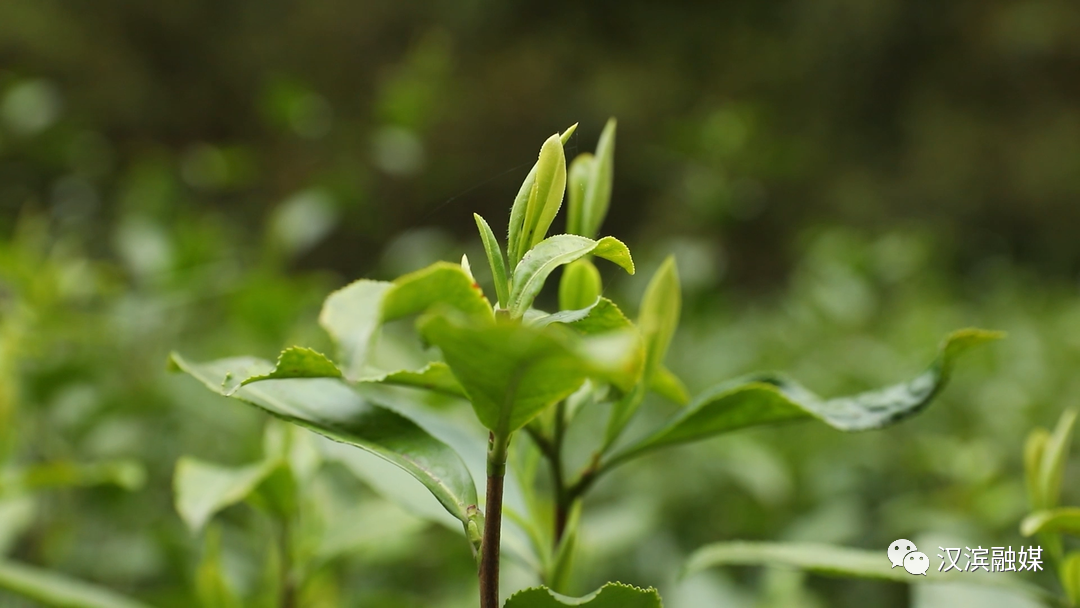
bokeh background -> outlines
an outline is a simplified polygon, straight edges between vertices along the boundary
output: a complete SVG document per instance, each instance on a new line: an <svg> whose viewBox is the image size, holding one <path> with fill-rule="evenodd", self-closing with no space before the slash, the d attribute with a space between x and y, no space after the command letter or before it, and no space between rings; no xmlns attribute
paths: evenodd
<svg viewBox="0 0 1080 608"><path fill-rule="evenodd" d="M968 358L941 399L922 416L883 432L848 436L812 424L752 431L668 452L629 467L600 485L588 506L576 584L583 593L610 579L660 587L669 606L936 606L941 597L899 585L823 579L780 570L730 569L676 579L683 557L708 541L742 539L823 541L877 550L897 538L939 533L984 546L1025 544L1016 527L1026 508L1019 455L1026 432L1080 401L1080 80L1080 12L1070 0L735 2L704 4L625 2L411 2L319 0L305 2L5 0L0 6L0 440L9 472L35 462L127 459L134 467L56 483L33 497L0 488L0 549L9 556L113 587L160 606L196 606L192 583L203 542L185 529L172 507L171 475L179 455L238 465L260 457L264 417L164 372L169 349L200 358L273 353L293 343L329 348L315 320L324 295L356 277L389 278L439 259L483 258L471 214L478 211L502 232L510 204L544 137L578 122L569 152L591 151L608 116L619 119L613 204L603 231L629 243L642 272L632 278L604 269L608 292L632 311L650 273L669 251L677 256L684 285L683 324L668 361L693 390L754 369L783 369L826 396L897 381L922 369L947 330L972 325L1007 330L1010 338ZM470 606L474 582L468 550L454 533L397 512L395 541L367 541L320 571L307 600L311 606ZM260 514L238 506L223 515L225 555L242 587L259 551ZM358 503L381 504L378 494L340 468L328 467L328 482ZM1079 501L1074 466L1065 487L1065 501ZM656 420L672 412L658 401L645 409ZM0 606L32 606L0 593Z"/></svg>

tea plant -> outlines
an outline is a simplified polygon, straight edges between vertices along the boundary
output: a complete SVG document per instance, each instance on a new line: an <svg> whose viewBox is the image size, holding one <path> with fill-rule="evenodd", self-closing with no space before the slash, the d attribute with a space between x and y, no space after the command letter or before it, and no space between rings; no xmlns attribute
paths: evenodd
<svg viewBox="0 0 1080 608"><path fill-rule="evenodd" d="M506 241L501 243L483 217L475 216L494 284L494 306L474 277L467 257L458 264L439 262L390 282L361 279L329 295L319 321L339 347L336 360L303 346L284 349L276 363L248 356L195 364L174 353L170 362L220 394L248 402L280 418L376 455L417 478L459 524L478 564L480 608L499 607L499 573L504 513L529 539L521 559L533 565L545 586L520 592L507 599L506 608L553 606L660 606L657 592L611 583L588 597L574 600L556 592L566 591L584 498L597 481L617 467L654 451L753 426L815 419L844 432L883 428L920 411L942 390L961 351L1000 336L996 332L968 328L947 336L929 369L908 382L846 397L822 399L790 378L776 374L756 374L723 382L691 399L677 375L663 365L680 314L680 283L674 258L666 260L649 282L635 323L605 296L595 258L605 259L633 275L635 268L628 246L611 236L597 237L610 203L616 123L609 121L594 153L580 155L567 168L564 147L575 127L547 139L512 205ZM432 423L432 394L468 402L487 435L484 506L481 510L467 448L455 450L450 444L462 442ZM413 318L420 341L434 348L426 365L389 371L380 367L380 335L396 321ZM591 458L580 471L568 472L565 459L568 430L586 409L608 413L605 427L597 430ZM683 407L669 422L636 438L623 437L650 391ZM533 306L552 272L563 266L556 313ZM548 231L568 192L567 233L548 237ZM524 510L503 505L508 479L526 496ZM550 472L546 485L537 473L538 458L546 462ZM532 445L517 447L522 430Z"/></svg>

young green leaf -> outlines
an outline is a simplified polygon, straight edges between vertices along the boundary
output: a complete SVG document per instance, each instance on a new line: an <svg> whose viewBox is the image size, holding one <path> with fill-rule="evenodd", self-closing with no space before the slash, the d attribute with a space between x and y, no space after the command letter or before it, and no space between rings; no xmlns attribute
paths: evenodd
<svg viewBox="0 0 1080 608"><path fill-rule="evenodd" d="M648 382L648 388L663 397L679 405L685 405L690 401L690 397L684 384L675 374L662 365L655 370L653 376Z"/></svg>
<svg viewBox="0 0 1080 608"><path fill-rule="evenodd" d="M466 466L458 454L410 420L386 408L370 403L342 381L330 378L270 380L242 387L230 396L258 407L278 417L309 429L336 441L349 444L369 452L405 470L422 483L454 517L467 524L469 507L477 504L475 485ZM223 394L222 381L225 377L245 377L251 375L249 370L267 369L269 362L247 357L220 360L202 364L189 363L174 353L171 358L173 365L193 376L213 391Z"/></svg>
<svg viewBox="0 0 1080 608"><path fill-rule="evenodd" d="M602 294L602 282L599 272L593 263L585 257L574 261L564 268L559 287L559 308L564 311L585 309L593 305Z"/></svg>
<svg viewBox="0 0 1080 608"><path fill-rule="evenodd" d="M522 246L525 239L521 233L528 231L526 219L527 211L535 189L540 163L538 159L524 180L512 206L508 230L507 251L510 269L514 268L528 248ZM576 129L577 125L575 123L558 137L563 147L568 142L570 137ZM564 167L565 165L565 152L564 154Z"/></svg>
<svg viewBox="0 0 1080 608"><path fill-rule="evenodd" d="M1042 458L1046 445L1050 438L1050 432L1043 428L1037 428L1030 432L1025 443L1024 456L1025 482L1030 503L1033 509L1042 509L1048 506L1045 501L1040 485Z"/></svg>
<svg viewBox="0 0 1080 608"><path fill-rule="evenodd" d="M605 237L597 241L574 235L563 234L551 237L538 244L525 255L514 271L511 286L509 309L512 317L521 318L540 292L547 278L558 266L570 263L591 253L614 262L624 268L629 274L634 274L634 267L629 251L624 244L612 237Z"/></svg>
<svg viewBox="0 0 1080 608"><path fill-rule="evenodd" d="M279 355L277 362L271 371L246 378L230 378L226 380L224 385L227 395L243 386L255 382L266 380L294 378L341 378L343 375L338 367L323 354L308 348L295 346L284 349Z"/></svg>
<svg viewBox="0 0 1080 608"><path fill-rule="evenodd" d="M509 280L504 256L501 248L495 236L487 222L478 214L474 214L474 219L477 225L489 264L498 299L501 306L506 306L509 298Z"/></svg>
<svg viewBox="0 0 1080 608"><path fill-rule="evenodd" d="M562 608L566 607L599 608L662 608L663 604L658 592L653 588L643 589L620 583L607 583L597 591L585 597L573 598L556 593L545 587L536 587L524 590L514 594L505 603L504 608Z"/></svg>
<svg viewBox="0 0 1080 608"><path fill-rule="evenodd" d="M448 366L444 363L436 361L428 364L423 368L417 371L401 370L380 375L362 378L359 383L375 383L424 389L456 397L467 398L466 394Z"/></svg>
<svg viewBox="0 0 1080 608"><path fill-rule="evenodd" d="M485 427L497 433L505 434L519 429L543 409L573 393L588 375L594 374L625 385L641 372L640 355L625 338L620 343L617 336L602 336L589 340L581 339L569 340L567 335L513 324L482 326L459 322L442 315L433 315L421 320L418 328L427 340L440 348L446 361L468 394L478 418Z"/></svg>
<svg viewBox="0 0 1080 608"><path fill-rule="evenodd" d="M570 584L577 547L582 509L582 501L575 501L566 522L563 536L552 559L546 575L544 581L552 591L564 592Z"/></svg>
<svg viewBox="0 0 1080 608"><path fill-rule="evenodd" d="M597 234L606 216L610 203L613 179L613 162L615 142L616 120L612 117L606 124L597 144L595 161L591 163L591 172L583 203L583 218L579 234L592 238Z"/></svg>
<svg viewBox="0 0 1080 608"><path fill-rule="evenodd" d="M227 467L201 461L187 456L178 459L173 484L176 510L192 532L198 532L217 512L245 500L283 463L271 460L240 467Z"/></svg>
<svg viewBox="0 0 1080 608"><path fill-rule="evenodd" d="M1019 531L1025 536L1031 536L1042 532L1059 533L1065 533L1075 536L1080 536L1080 508L1074 507L1060 507L1051 509L1041 510L1031 513L1022 520Z"/></svg>
<svg viewBox="0 0 1080 608"><path fill-rule="evenodd" d="M752 375L723 383L697 397L680 415L658 431L624 450L611 460L620 462L660 447L693 441L751 426L805 419L817 419L841 431L862 431L885 427L918 412L927 405L945 385L955 358L966 349L981 343L1001 338L1001 333L976 329L955 331L946 338L938 357L926 372L909 381L882 389L845 397L824 400L797 383L781 376L768 374Z"/></svg>
<svg viewBox="0 0 1080 608"><path fill-rule="evenodd" d="M1068 455L1071 438L1077 415L1076 409L1063 412L1052 434L1048 439L1043 450L1040 464L1039 487L1044 507L1051 508L1057 506L1065 465Z"/></svg>
<svg viewBox="0 0 1080 608"><path fill-rule="evenodd" d="M593 169L594 157L591 153L582 153L575 158L568 169L568 198L567 233L580 235L592 238L596 233L589 234L585 232L584 227L586 223L585 212L585 199Z"/></svg>
<svg viewBox="0 0 1080 608"><path fill-rule="evenodd" d="M149 608L147 605L100 587L50 571L6 560L0 559L0 589L29 599L42 605L60 608Z"/></svg>
<svg viewBox="0 0 1080 608"><path fill-rule="evenodd" d="M519 241L519 252L526 251L544 239L549 228L562 203L566 185L566 165L564 149L558 134L554 134L542 145L537 165L537 173L526 209L525 221Z"/></svg>
<svg viewBox="0 0 1080 608"><path fill-rule="evenodd" d="M383 323L422 312L435 305L445 306L481 319L493 320L493 313L490 304L472 278L460 265L443 262L438 262L425 268L403 276L391 283L366 280L359 280L333 293L326 299L320 317L320 323L341 349L343 373L347 379L356 380L362 377L378 328Z"/></svg>
<svg viewBox="0 0 1080 608"><path fill-rule="evenodd" d="M653 276L648 285L644 294L638 319L638 325L646 343L647 353L646 378L650 380L660 367L665 356L678 325L681 306L680 282L674 257L669 256Z"/></svg>

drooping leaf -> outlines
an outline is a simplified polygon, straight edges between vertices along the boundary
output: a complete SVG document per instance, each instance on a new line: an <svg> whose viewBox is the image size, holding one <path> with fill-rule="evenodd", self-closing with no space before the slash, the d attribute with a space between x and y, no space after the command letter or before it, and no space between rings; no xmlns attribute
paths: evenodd
<svg viewBox="0 0 1080 608"><path fill-rule="evenodd" d="M1041 461L1039 467L1039 488L1044 507L1051 508L1058 504L1065 463L1067 459L1073 430L1077 415L1076 409L1063 412L1053 432L1047 440L1041 455Z"/></svg>
<svg viewBox="0 0 1080 608"><path fill-rule="evenodd" d="M514 270L511 286L509 309L512 317L520 318L531 305L542 288L547 278L558 266L570 263L591 253L614 262L633 274L634 270L633 264L629 251L624 244L612 237L605 237L597 241L574 235L563 234L550 237L539 243L526 254Z"/></svg>
<svg viewBox="0 0 1080 608"><path fill-rule="evenodd" d="M248 498L265 479L283 463L276 461L264 461L241 467L227 467L205 462L189 457L183 457L178 460L174 477L174 496L176 509L191 530L197 532L218 512Z"/></svg>
<svg viewBox="0 0 1080 608"><path fill-rule="evenodd" d="M1074 507L1059 507L1051 509L1041 510L1031 513L1022 520L1019 531L1025 536L1031 536L1042 532L1065 533L1075 536L1080 536L1080 508Z"/></svg>
<svg viewBox="0 0 1080 608"><path fill-rule="evenodd" d="M501 248L493 232L487 222L478 214L474 214L474 219L477 225L489 264L498 299L501 306L506 306L509 298L509 279L504 256Z"/></svg>
<svg viewBox="0 0 1080 608"><path fill-rule="evenodd" d="M320 323L337 343L341 351L341 369L349 380L358 380L362 375L379 326L390 321L423 312L433 306L439 305L454 309L464 314L490 320L493 314L489 303L470 275L459 265L443 262L438 262L425 268L403 276L391 283L361 279L333 293L325 301L320 317Z"/></svg>
<svg viewBox="0 0 1080 608"><path fill-rule="evenodd" d="M511 324L480 326L453 320L443 315L433 315L420 321L420 330L427 340L440 348L446 361L469 396L478 417L484 426L500 434L517 430L547 406L564 398L576 390L587 376L594 374L625 384L639 374L641 362L629 342L613 343L619 336L602 336L592 340L570 340L566 334Z"/></svg>
<svg viewBox="0 0 1080 608"><path fill-rule="evenodd" d="M822 399L794 381L774 374L752 375L723 383L703 393L669 423L656 432L622 451L613 460L621 461L660 447L697 440L746 427L805 419L817 419L841 431L861 431L882 428L918 412L927 405L945 385L956 357L967 348L1002 337L1002 333L976 329L955 331L947 337L940 350L938 357L927 371L912 380L882 389L834 399Z"/></svg>
<svg viewBox="0 0 1080 608"><path fill-rule="evenodd" d="M568 169L568 199L567 232L590 238L596 233L588 234L583 230L586 223L585 197L591 177L595 158L591 153L581 153L573 160Z"/></svg>
<svg viewBox="0 0 1080 608"><path fill-rule="evenodd" d="M1044 601L1052 597L1048 592L1015 577L990 575L980 576L971 572L962 572L955 569L949 572L930 572L925 576L912 575L902 568L893 568L884 551L871 551L811 543L734 542L713 543L695 551L684 564L683 577L709 568L725 566L777 566L793 568L832 577L869 579L905 583L955 583L963 581L983 585L991 585L1016 591Z"/></svg>
<svg viewBox="0 0 1080 608"><path fill-rule="evenodd" d="M509 269L513 270L527 249L522 247L523 241L522 232L526 231L526 216L531 196L534 190L539 169L539 159L524 180L512 206L508 229L507 250ZM564 147L572 134L576 131L577 125L576 122L559 136L560 141Z"/></svg>
<svg viewBox="0 0 1080 608"><path fill-rule="evenodd" d="M580 234L592 238L597 234L606 216L610 203L613 179L616 120L612 118L607 122L598 142L594 161L591 165L591 174L589 178L583 204L583 220Z"/></svg>
<svg viewBox="0 0 1080 608"><path fill-rule="evenodd" d="M477 504L475 486L466 466L458 454L410 420L395 412L367 401L341 380L326 378L268 380L242 387L230 396L261 408L278 417L317 432L331 439L363 449L405 470L422 483L452 515L464 523L468 522L468 508ZM268 362L248 357L225 359L203 364L191 364L174 353L171 360L175 366L193 376L213 391L224 394L220 382L228 375L235 377L247 374L250 369L266 368Z"/></svg>
<svg viewBox="0 0 1080 608"><path fill-rule="evenodd" d="M104 588L71 578L59 573L7 560L0 560L0 589L13 593L53 608L149 608L147 605Z"/></svg>
<svg viewBox="0 0 1080 608"><path fill-rule="evenodd" d="M563 311L584 309L594 304L602 292L602 281L598 270L590 260L584 258L573 261L564 268L559 287L559 308Z"/></svg>
<svg viewBox="0 0 1080 608"><path fill-rule="evenodd" d="M586 608L662 608L663 604L658 592L653 588L643 589L620 583L607 583L597 591L585 597L573 598L558 594L545 587L536 587L524 590L514 594L505 603L504 608L561 608L569 606L576 606Z"/></svg>

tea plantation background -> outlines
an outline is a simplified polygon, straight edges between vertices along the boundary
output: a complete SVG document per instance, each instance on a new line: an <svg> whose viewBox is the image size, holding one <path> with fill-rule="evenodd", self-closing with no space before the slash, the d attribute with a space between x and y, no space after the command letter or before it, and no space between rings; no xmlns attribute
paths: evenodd
<svg viewBox="0 0 1080 608"><path fill-rule="evenodd" d="M331 349L315 320L324 295L357 277L390 278L437 260L484 259L471 214L481 212L501 233L514 195L544 138L579 121L567 152L591 151L608 116L619 118L612 207L604 230L630 245L640 270L635 278L605 272L608 293L636 303L653 268L674 251L684 283L683 322L667 362L695 390L744 372L780 368L827 396L906 379L923 368L945 332L970 325L1006 330L1010 337L966 358L942 397L918 417L883 432L849 435L809 424L754 430L656 455L605 478L588 504L575 584L582 593L609 579L659 587L668 606L971 606L978 591L820 578L778 569L733 568L677 578L684 556L710 541L737 539L821 541L881 551L895 538L947 538L983 546L1028 544L1017 528L1026 508L1020 455L1027 432L1080 402L1080 137L1080 14L1071 2L744 1L707 6L632 2L308 2L7 0L0 4L0 553L95 582L163 607L193 606L203 539L189 533L173 509L172 472L181 454L232 465L260 458L265 417L165 371L166 354L175 348L202 360L253 352L268 358L291 343ZM472 606L475 568L460 536L395 508L342 465L330 463L319 476L327 496L370 532L318 571L304 592L304 605L373 607ZM254 586L268 523L258 511L239 505L219 517L224 567L239 588ZM113 464L52 470L24 493L21 470L45 462ZM1064 503L1079 501L1075 458L1064 485ZM644 406L653 420L673 413L659 399ZM0 606L34 606L0 592ZM996 606L1027 605L999 593ZM1031 578L1053 588L1053 576Z"/></svg>

